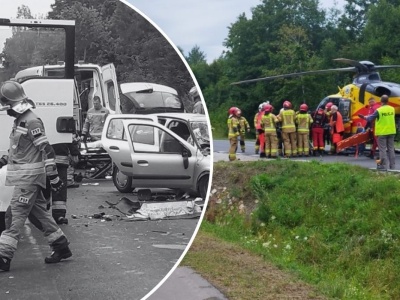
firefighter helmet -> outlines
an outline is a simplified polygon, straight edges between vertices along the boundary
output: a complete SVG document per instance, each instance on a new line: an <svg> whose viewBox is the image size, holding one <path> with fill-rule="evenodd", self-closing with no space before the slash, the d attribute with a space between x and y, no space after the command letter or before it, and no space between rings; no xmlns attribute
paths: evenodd
<svg viewBox="0 0 400 300"><path fill-rule="evenodd" d="M305 104L301 104L300 107L300 111L306 112L307 110L308 112L308 108L307 104L303 103Z"/></svg>
<svg viewBox="0 0 400 300"><path fill-rule="evenodd" d="M27 97L21 84L15 81L5 81L1 87L1 90L0 90L2 101L8 101L13 102L13 103L22 101L26 99L27 99Z"/></svg>
<svg viewBox="0 0 400 300"><path fill-rule="evenodd" d="M237 108L234 113L236 116L240 117L241 115L241 109Z"/></svg>
<svg viewBox="0 0 400 300"><path fill-rule="evenodd" d="M8 80L10 81L5 81L2 85L0 89L0 110L2 111L12 109L16 112L20 114L31 108L35 108L34 102L27 97L23 88L21 84L15 81Z"/></svg>
<svg viewBox="0 0 400 300"><path fill-rule="evenodd" d="M327 110L328 111L330 111L333 104L332 102L328 102L325 107Z"/></svg>
<svg viewBox="0 0 400 300"><path fill-rule="evenodd" d="M232 115L240 108L235 107L231 107L228 111L229 116L230 115Z"/></svg>
<svg viewBox="0 0 400 300"><path fill-rule="evenodd" d="M268 104L266 104L263 109L265 113L266 112L272 112L273 109L272 105Z"/></svg>
<svg viewBox="0 0 400 300"><path fill-rule="evenodd" d="M291 102L287 100L286 99L283 103L283 107L286 108L291 108L292 106Z"/></svg>
<svg viewBox="0 0 400 300"><path fill-rule="evenodd" d="M266 103L261 103L258 108L259 112L261 112L262 111L265 104Z"/></svg>

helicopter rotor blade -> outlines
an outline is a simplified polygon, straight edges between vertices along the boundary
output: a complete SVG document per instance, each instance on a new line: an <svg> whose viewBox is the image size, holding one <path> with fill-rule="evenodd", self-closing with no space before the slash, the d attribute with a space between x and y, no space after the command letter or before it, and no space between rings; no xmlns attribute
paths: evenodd
<svg viewBox="0 0 400 300"><path fill-rule="evenodd" d="M335 61L345 63L350 65L358 69L360 73L361 72L368 72L369 70L369 69L366 65L361 63L358 61L353 60L344 58L339 58L335 59L332 59Z"/></svg>
<svg viewBox="0 0 400 300"><path fill-rule="evenodd" d="M323 70L307 71L294 73L286 74L271 76L260 78L245 80L231 83L231 85L237 85L245 83L249 83L261 81L266 81L278 79L282 78L299 77L297 76L310 75L327 73L338 72L349 72L353 71L356 72L358 68L354 67L349 67L345 68L327 69Z"/></svg>
<svg viewBox="0 0 400 300"><path fill-rule="evenodd" d="M375 66L374 69L376 70L387 69L396 68L400 68L400 65L377 65L379 66Z"/></svg>

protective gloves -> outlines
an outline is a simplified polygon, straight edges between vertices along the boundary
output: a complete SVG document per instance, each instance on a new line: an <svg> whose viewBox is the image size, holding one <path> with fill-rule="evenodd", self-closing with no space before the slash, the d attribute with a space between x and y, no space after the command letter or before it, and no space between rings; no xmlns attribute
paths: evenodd
<svg viewBox="0 0 400 300"><path fill-rule="evenodd" d="M54 192L59 192L62 188L64 184L61 179L60 179L58 175L51 175L50 177L49 175L50 183L51 187Z"/></svg>

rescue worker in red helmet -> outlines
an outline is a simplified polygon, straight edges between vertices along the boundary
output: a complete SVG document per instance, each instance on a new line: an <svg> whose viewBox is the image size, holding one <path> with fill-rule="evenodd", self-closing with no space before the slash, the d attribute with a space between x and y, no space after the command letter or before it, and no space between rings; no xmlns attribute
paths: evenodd
<svg viewBox="0 0 400 300"><path fill-rule="evenodd" d="M55 191L61 190L63 183L58 176L54 151L47 139L42 121L32 111L35 106L34 102L27 97L21 84L14 81L5 81L0 88L0 110L7 110L7 114L15 118L10 138L10 147L7 156L3 156L0 160L0 167L7 165L6 185L15 187L10 204L12 217L10 227L3 231L0 237L0 271L9 271L11 261L15 253L22 229L29 214L38 219L43 229L44 235L53 251L51 255L45 258L45 263L56 263L73 255L68 246L69 242L46 208L47 204L42 192L46 187L46 176L50 179L51 188Z"/></svg>
<svg viewBox="0 0 400 300"><path fill-rule="evenodd" d="M239 123L240 145L241 150L244 154L246 148L245 147L245 138L246 132L250 132L250 126L247 120L241 113L242 113L240 109L237 110L237 115Z"/></svg>
<svg viewBox="0 0 400 300"><path fill-rule="evenodd" d="M261 103L258 108L258 112L255 114L254 119L254 126L256 134L255 150L255 154L259 154L260 144L259 133L260 128L261 130L261 125L259 121L259 115L262 116L263 112L263 107L265 104L266 103ZM261 118L260 119L261 121Z"/></svg>
<svg viewBox="0 0 400 300"><path fill-rule="evenodd" d="M236 107L231 107L228 112L229 116L227 121L228 129L228 138L230 143L229 156L229 161L233 161L236 160L237 142L238 142L239 132L239 121L237 115L237 111L240 110Z"/></svg>
<svg viewBox="0 0 400 300"><path fill-rule="evenodd" d="M313 149L313 154L315 157L318 152L321 155L325 153L325 147L324 132L326 125L328 122L328 118L325 112L325 108L324 106L320 106L313 114L313 118L312 129L311 128L312 133Z"/></svg>
<svg viewBox="0 0 400 300"><path fill-rule="evenodd" d="M311 116L308 112L308 108L307 104L304 103L300 105L299 113L297 114L296 115L295 122L297 126L297 133L298 155L301 156L309 156L310 149L309 146L309 141L310 129L311 125L313 122L313 120Z"/></svg>
<svg viewBox="0 0 400 300"><path fill-rule="evenodd" d="M272 113L273 109L272 105L266 104L263 108L264 114L261 121L262 125L265 135L265 153L266 157L273 158L277 158L278 152L278 139L277 134L276 125L279 121L277 117Z"/></svg>
<svg viewBox="0 0 400 300"><path fill-rule="evenodd" d="M296 113L292 108L292 104L287 100L283 102L283 107L277 117L281 123L282 133L282 137L284 144L284 154L286 158L293 157L297 157L297 139L296 132L295 119Z"/></svg>

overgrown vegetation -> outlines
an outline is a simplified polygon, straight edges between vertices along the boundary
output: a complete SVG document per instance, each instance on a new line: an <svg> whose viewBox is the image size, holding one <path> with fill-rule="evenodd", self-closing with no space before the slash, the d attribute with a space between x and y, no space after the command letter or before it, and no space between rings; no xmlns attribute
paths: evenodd
<svg viewBox="0 0 400 300"><path fill-rule="evenodd" d="M400 213L400 183L398 175L373 173L366 169L339 163L331 164L323 164L315 161L308 163L281 160L277 161L237 162L233 163L219 162L214 164L213 189L205 219L200 230L242 246L285 269L291 271L304 280L315 285L322 293L331 298L346 299L400 299L400 225L399 221ZM235 196L230 192L235 190ZM190 250L188 256L190 261Z"/></svg>

